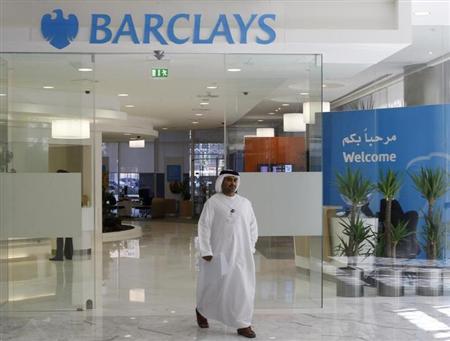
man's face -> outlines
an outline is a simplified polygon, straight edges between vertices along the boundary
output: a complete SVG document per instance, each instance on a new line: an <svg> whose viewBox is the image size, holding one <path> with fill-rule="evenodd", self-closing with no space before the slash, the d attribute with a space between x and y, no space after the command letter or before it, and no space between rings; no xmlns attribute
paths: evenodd
<svg viewBox="0 0 450 341"><path fill-rule="evenodd" d="M233 176L229 176L225 177L222 183L222 192L226 195L230 196L234 195L236 190L238 178Z"/></svg>

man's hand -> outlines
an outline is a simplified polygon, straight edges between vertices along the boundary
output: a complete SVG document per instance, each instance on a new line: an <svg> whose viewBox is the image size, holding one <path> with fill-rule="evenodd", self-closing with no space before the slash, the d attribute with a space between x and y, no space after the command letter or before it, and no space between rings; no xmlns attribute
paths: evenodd
<svg viewBox="0 0 450 341"><path fill-rule="evenodd" d="M212 260L213 256L210 255L208 256L201 257L205 260L208 261L208 262Z"/></svg>

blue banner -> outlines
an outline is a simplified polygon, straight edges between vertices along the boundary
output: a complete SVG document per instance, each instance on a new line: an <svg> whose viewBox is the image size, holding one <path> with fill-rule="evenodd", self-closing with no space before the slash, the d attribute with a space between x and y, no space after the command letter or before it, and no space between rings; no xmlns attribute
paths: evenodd
<svg viewBox="0 0 450 341"><path fill-rule="evenodd" d="M376 183L380 170L392 169L403 174L403 185L399 194L398 199L404 211L414 210L420 213L427 208L427 202L415 189L409 174L417 172L422 167L441 168L448 171L450 167L450 134L450 105L432 105L424 106L371 110L323 113L323 199L324 205L344 205L336 186L336 173L343 173L347 167L361 170L365 177ZM444 221L449 221L450 196L448 194L439 200L435 205L444 209ZM370 207L373 212L379 212L381 195L374 193L370 202Z"/></svg>

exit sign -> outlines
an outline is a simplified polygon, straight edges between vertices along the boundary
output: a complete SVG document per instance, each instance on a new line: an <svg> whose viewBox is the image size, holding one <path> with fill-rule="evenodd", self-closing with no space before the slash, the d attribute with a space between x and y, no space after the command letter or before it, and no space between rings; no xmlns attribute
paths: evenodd
<svg viewBox="0 0 450 341"><path fill-rule="evenodd" d="M151 72L152 76L152 78L167 78L168 76L168 68L152 68Z"/></svg>

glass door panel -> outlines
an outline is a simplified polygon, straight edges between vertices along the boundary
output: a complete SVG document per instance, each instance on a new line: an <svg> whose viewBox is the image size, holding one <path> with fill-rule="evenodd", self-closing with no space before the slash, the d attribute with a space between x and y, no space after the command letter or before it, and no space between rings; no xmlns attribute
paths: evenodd
<svg viewBox="0 0 450 341"><path fill-rule="evenodd" d="M319 107L311 112L321 111L322 85L322 73L321 56L315 55L226 55L224 70L227 94L225 125L227 167L241 171L240 193L252 201L259 224L259 237L256 256L257 275L256 308L287 308L320 307L322 303L322 204L321 173L308 172L308 156L309 152L308 129L314 125L305 109L311 103L319 103Z"/></svg>
<svg viewBox="0 0 450 341"><path fill-rule="evenodd" d="M32 54L8 54L2 56L8 64L9 76L7 89L8 97L7 146L12 156L3 177L7 199L2 207L5 227L2 232L2 241L8 240L8 288L7 309L14 311L22 310L39 311L84 309L88 301L94 301L93 241L94 231L94 196L92 135L94 118L94 63L91 55L57 54L50 55Z"/></svg>

